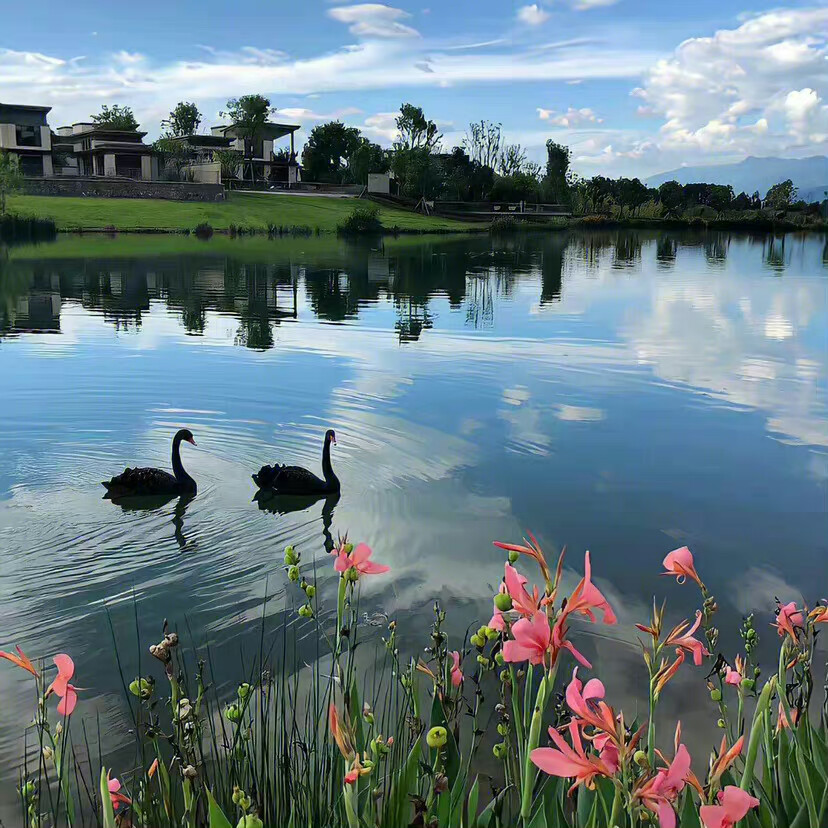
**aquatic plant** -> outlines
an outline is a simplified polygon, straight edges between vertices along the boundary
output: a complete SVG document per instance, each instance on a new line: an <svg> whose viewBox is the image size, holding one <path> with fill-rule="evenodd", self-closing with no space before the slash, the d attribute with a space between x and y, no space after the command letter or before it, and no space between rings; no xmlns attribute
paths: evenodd
<svg viewBox="0 0 828 828"><path fill-rule="evenodd" d="M0 656L34 676L38 702L34 721L40 750L36 769L25 764L18 791L28 825L208 826L212 828L278 826L481 828L542 828L546 826L635 828L657 824L662 828L803 828L828 824L828 724L825 710L811 710L813 656L820 624L828 623L828 606L779 605L772 625L779 640L779 660L765 681L756 659L759 634L750 615L740 629L744 650L731 660L717 652L716 601L700 576L692 552L685 546L666 555L663 574L700 591L701 609L671 628L665 625L666 607L654 604L650 620L636 624L647 681L648 717L639 723L608 703L601 679L578 675L592 666L570 637L573 618L615 627L619 622L609 601L593 581L591 554L585 553L583 575L569 595L562 590L563 551L552 568L532 535L523 544L497 543L507 556L490 621L453 650L445 630L446 612L438 603L423 658L401 658L396 621L375 622L360 613L361 580L389 572L367 546L339 538L331 552L333 567L319 585L317 566L290 545L284 552L284 573L300 592L299 623L316 631L316 663L302 666L286 613L278 653L264 645L230 700L217 686L204 659L190 675L176 633L164 627L161 640L148 649L165 678L147 674L125 683L134 725L134 761L115 778L103 767L98 782L86 778L69 736L68 721L78 701L73 662L65 653L53 657L57 675L48 685L44 670L18 649ZM677 721L670 751L655 730L659 705L679 670L694 670L706 687L723 739L706 760L691 756ZM385 623L385 633L372 652L360 638L367 627ZM335 616L325 608L330 576L336 579ZM50 725L47 701L58 695L60 722ZM536 585L517 566L527 561L540 578ZM482 744L491 744L491 757L480 752Z"/></svg>

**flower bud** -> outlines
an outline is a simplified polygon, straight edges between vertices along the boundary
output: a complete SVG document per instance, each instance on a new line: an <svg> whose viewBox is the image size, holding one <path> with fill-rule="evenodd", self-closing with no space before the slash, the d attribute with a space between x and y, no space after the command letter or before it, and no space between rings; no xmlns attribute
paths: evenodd
<svg viewBox="0 0 828 828"><path fill-rule="evenodd" d="M485 646L485 639L478 635L479 634L475 634L470 637L470 643L474 646L481 649Z"/></svg>
<svg viewBox="0 0 828 828"><path fill-rule="evenodd" d="M51 761L54 756L54 750L49 746L47 745L43 747L42 752L43 756L46 761Z"/></svg>
<svg viewBox="0 0 828 828"><path fill-rule="evenodd" d="M742 681L741 685L743 689L747 692L752 691L755 687L755 680L747 678Z"/></svg>
<svg viewBox="0 0 828 828"><path fill-rule="evenodd" d="M284 557L285 564L289 566L292 565L298 564L299 560L299 556L292 545L290 545L285 548Z"/></svg>
<svg viewBox="0 0 828 828"><path fill-rule="evenodd" d="M486 627L485 637L489 641L496 640L499 634L498 631L490 627Z"/></svg>
<svg viewBox="0 0 828 828"><path fill-rule="evenodd" d="M247 814L242 816L238 823L236 828L263 828L263 823L257 814Z"/></svg>
<svg viewBox="0 0 828 828"><path fill-rule="evenodd" d="M491 663L490 659L489 659L481 654L477 655L477 661L484 669L488 669Z"/></svg>
<svg viewBox="0 0 828 828"><path fill-rule="evenodd" d="M135 696L142 699L147 699L151 697L153 690L153 683L142 677L138 677L130 683L129 688L130 692Z"/></svg>
<svg viewBox="0 0 828 828"><path fill-rule="evenodd" d="M316 593L316 587L312 584L308 584L305 589L305 593L308 599L312 599Z"/></svg>
<svg viewBox="0 0 828 828"><path fill-rule="evenodd" d="M445 727L439 726L435 726L430 729L426 737L426 740L429 747L438 749L442 747L447 743L448 733Z"/></svg>
<svg viewBox="0 0 828 828"><path fill-rule="evenodd" d="M28 780L20 789L21 794L26 800L30 799L34 794L36 789L34 783Z"/></svg>
<svg viewBox="0 0 828 828"><path fill-rule="evenodd" d="M240 804L241 799L244 795L244 792L240 790L239 786L234 786L233 791L232 798L232 802L236 805Z"/></svg>
<svg viewBox="0 0 828 828"><path fill-rule="evenodd" d="M510 595L505 592L500 592L495 595L494 600L495 607L503 613L512 609L513 603Z"/></svg>
<svg viewBox="0 0 828 828"><path fill-rule="evenodd" d="M345 543L342 548L344 552L348 555L349 555L353 552L354 546L352 543Z"/></svg>
<svg viewBox="0 0 828 828"><path fill-rule="evenodd" d="M636 764L643 768L647 767L649 763L647 755L645 751L641 750L637 750L634 754L633 759Z"/></svg>
<svg viewBox="0 0 828 828"><path fill-rule="evenodd" d="M249 697L252 689L251 685L247 682L243 682L238 686L237 694L240 700L243 701Z"/></svg>
<svg viewBox="0 0 828 828"><path fill-rule="evenodd" d="M498 651L495 655L495 661L499 666L503 666L505 662L505 659L501 651Z"/></svg>
<svg viewBox="0 0 828 828"><path fill-rule="evenodd" d="M710 697L712 701L717 702L721 701L722 697L721 689L715 688L710 691Z"/></svg>
<svg viewBox="0 0 828 828"><path fill-rule="evenodd" d="M520 556L518 552L514 550L511 550L508 555L509 564L513 564L517 562Z"/></svg>
<svg viewBox="0 0 828 828"><path fill-rule="evenodd" d="M492 751L494 756L499 760L504 760L507 755L507 748L505 743L496 743L493 747Z"/></svg>
<svg viewBox="0 0 828 828"><path fill-rule="evenodd" d="M511 684L511 675L508 670L504 670L500 672L500 679L502 683L507 685Z"/></svg>
<svg viewBox="0 0 828 828"><path fill-rule="evenodd" d="M182 768L181 772L184 777L191 780L197 778L197 772L193 765L189 764Z"/></svg>
<svg viewBox="0 0 828 828"><path fill-rule="evenodd" d="M346 579L352 582L355 582L359 580L359 571L354 567L350 567L345 573Z"/></svg>
<svg viewBox="0 0 828 828"><path fill-rule="evenodd" d="M238 704L232 703L225 708L224 713L226 719L231 722L238 723L242 717L242 711Z"/></svg>
<svg viewBox="0 0 828 828"><path fill-rule="evenodd" d="M298 566L294 565L289 566L287 571L288 577L291 582L296 582L299 580L300 574Z"/></svg>
<svg viewBox="0 0 828 828"><path fill-rule="evenodd" d="M503 723L499 723L497 726L497 730L498 734L504 737L508 734L508 726Z"/></svg>
<svg viewBox="0 0 828 828"><path fill-rule="evenodd" d="M717 727L723 730L726 726L724 719L720 718L717 722Z"/></svg>

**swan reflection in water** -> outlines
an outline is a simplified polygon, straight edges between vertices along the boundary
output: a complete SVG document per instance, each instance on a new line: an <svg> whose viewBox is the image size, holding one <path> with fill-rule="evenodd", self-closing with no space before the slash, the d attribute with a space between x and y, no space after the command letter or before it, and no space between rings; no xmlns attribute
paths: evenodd
<svg viewBox="0 0 828 828"><path fill-rule="evenodd" d="M253 501L257 503L259 510L281 515L307 510L321 499L323 499L321 512L325 550L329 553L334 549L334 541L330 531L332 525L334 510L340 499L341 495L339 491L325 496L321 494L310 495L290 495L278 494L268 489L260 489L254 496Z"/></svg>
<svg viewBox="0 0 828 828"><path fill-rule="evenodd" d="M158 511L175 499L178 499L173 510L171 521L175 528L173 537L180 548L184 549L188 542L184 530L184 518L188 507L195 497L195 494L158 494L156 495L133 495L110 500L113 504L119 506L123 512L146 511L144 512Z"/></svg>

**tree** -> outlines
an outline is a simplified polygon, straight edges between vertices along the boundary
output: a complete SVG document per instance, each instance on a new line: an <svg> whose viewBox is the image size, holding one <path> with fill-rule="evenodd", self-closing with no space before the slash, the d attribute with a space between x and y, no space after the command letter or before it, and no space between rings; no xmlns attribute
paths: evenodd
<svg viewBox="0 0 828 828"><path fill-rule="evenodd" d="M236 179L238 168L243 159L243 155L239 151L230 149L222 150L217 149L213 151L213 158L219 162L221 179Z"/></svg>
<svg viewBox="0 0 828 828"><path fill-rule="evenodd" d="M488 197L495 178L494 169L470 158L463 148L455 147L450 154L441 158L443 177L442 195L449 200L462 201L482 201Z"/></svg>
<svg viewBox="0 0 828 828"><path fill-rule="evenodd" d="M708 205L717 212L717 217L722 215L721 214L731 206L735 198L732 186L728 185L714 184L710 186L710 191Z"/></svg>
<svg viewBox="0 0 828 828"><path fill-rule="evenodd" d="M250 94L228 100L225 111L219 113L220 117L228 117L244 142L244 150L243 155L252 180L255 180L255 170L252 161L256 140L262 132L271 114L275 111L269 99L259 94ZM243 178L247 175L243 170Z"/></svg>
<svg viewBox="0 0 828 828"><path fill-rule="evenodd" d="M430 151L437 151L442 137L434 121L426 119L422 109L411 104L405 103L400 106L400 115L396 118L395 123L399 136L394 145L394 149L409 150L424 149Z"/></svg>
<svg viewBox="0 0 828 828"><path fill-rule="evenodd" d="M161 157L163 164L163 170L175 180L180 180L182 171L192 158L193 154L192 150L186 142L164 136L153 143L153 150Z"/></svg>
<svg viewBox="0 0 828 828"><path fill-rule="evenodd" d="M546 198L558 203L566 203L569 199L569 183L568 179L571 150L566 146L549 139L546 143L547 159L545 174L543 185Z"/></svg>
<svg viewBox="0 0 828 828"><path fill-rule="evenodd" d="M684 190L681 184L674 180L670 180L660 185L658 189L658 198L663 208L663 213L665 217L671 216L678 217L680 210L684 203Z"/></svg>
<svg viewBox="0 0 828 828"><path fill-rule="evenodd" d="M509 176L524 172L527 165L526 151L522 148L520 144L512 144L504 146L498 161L500 175Z"/></svg>
<svg viewBox="0 0 828 828"><path fill-rule="evenodd" d="M166 137L182 137L196 134L202 119L200 111L195 103L182 101L178 103L170 113L167 119L162 120L161 124L165 129Z"/></svg>
<svg viewBox="0 0 828 828"><path fill-rule="evenodd" d="M540 198L541 188L540 182L534 177L526 173L520 172L510 175L497 177L492 187L490 197L491 201L523 201L538 202Z"/></svg>
<svg viewBox="0 0 828 828"><path fill-rule="evenodd" d="M388 152L379 145L360 135L355 148L347 159L347 167L344 179L350 183L362 185L366 184L369 173L387 172L389 165Z"/></svg>
<svg viewBox="0 0 828 828"><path fill-rule="evenodd" d="M616 198L621 208L621 216L625 206L629 207L631 213L633 213L649 200L650 196L648 188L637 178L630 179L626 178L619 178L616 183L615 190Z"/></svg>
<svg viewBox="0 0 828 828"><path fill-rule="evenodd" d="M497 166L501 157L501 124L482 120L476 123L470 123L469 130L463 140L463 147L472 161L494 170Z"/></svg>
<svg viewBox="0 0 828 828"><path fill-rule="evenodd" d="M797 190L793 185L792 180L789 179L772 186L768 191L765 197L764 203L766 207L775 210L784 210L790 207L796 199L797 195Z"/></svg>
<svg viewBox="0 0 828 828"><path fill-rule="evenodd" d="M7 152L0 151L0 215L5 215L6 209L6 196L22 189L23 179L17 156Z"/></svg>
<svg viewBox="0 0 828 828"><path fill-rule="evenodd" d="M126 131L137 130L139 125L130 107L117 105L109 106L103 105L99 114L91 116L92 121L99 126L115 130L124 130Z"/></svg>
<svg viewBox="0 0 828 828"><path fill-rule="evenodd" d="M751 209L752 205L751 198L743 191L733 200L732 207L734 210L743 211Z"/></svg>
<svg viewBox="0 0 828 828"><path fill-rule="evenodd" d="M309 181L342 184L349 159L358 146L361 137L358 129L346 126L340 121L333 121L313 127L302 154L303 178Z"/></svg>

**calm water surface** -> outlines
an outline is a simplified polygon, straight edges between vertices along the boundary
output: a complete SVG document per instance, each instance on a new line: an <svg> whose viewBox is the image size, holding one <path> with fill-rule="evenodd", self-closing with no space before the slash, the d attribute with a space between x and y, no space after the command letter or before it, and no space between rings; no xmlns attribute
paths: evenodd
<svg viewBox="0 0 828 828"><path fill-rule="evenodd" d="M828 593L828 386L828 255L825 238L616 232L588 234L390 240L370 246L323 238L200 242L173 238L72 238L36 248L17 248L0 263L0 648L20 644L33 656L68 650L76 659L83 714L100 715L108 748L129 740L106 610L130 672L136 669L136 615L143 648L157 638L163 618L212 646L220 682L238 678L242 658L258 646L258 618L277 620L298 596L281 571L281 551L289 541L319 563L321 595L333 594L325 545L339 531L370 543L393 573L363 585L368 605L399 617L411 648L425 643L425 624L435 597L449 607L455 630L487 614L504 558L490 543L535 532L551 557L566 543L571 582L590 548L598 580L620 617L619 628L579 627L573 632L606 684L612 701L633 708L643 676L629 625L645 618L653 593L669 597L671 621L694 611L697 595L657 575L664 553L687 543L720 603L723 650L736 653L738 618L756 610L768 645L773 598L816 600ZM102 499L99 482L129 465L168 465L170 437L180 425L192 428L199 448L184 447L184 464L200 484L195 501L129 511ZM342 499L298 510L258 508L249 474L274 459L319 468L322 436L329 426L338 432L333 464L343 484ZM20 753L19 725L31 711L23 673L0 663L0 769L5 778ZM688 668L664 702L666 719L681 714L686 727L710 718L700 676Z"/></svg>

